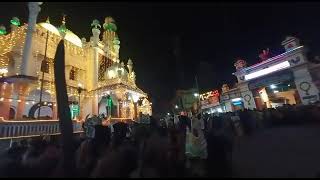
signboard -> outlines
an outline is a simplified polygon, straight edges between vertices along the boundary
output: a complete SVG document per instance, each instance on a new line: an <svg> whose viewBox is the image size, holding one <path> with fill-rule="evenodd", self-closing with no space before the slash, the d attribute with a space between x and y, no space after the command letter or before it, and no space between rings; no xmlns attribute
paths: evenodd
<svg viewBox="0 0 320 180"><path fill-rule="evenodd" d="M201 105L204 109L205 106L206 108L215 106L219 105L219 95L220 95L218 91L219 90L213 90L215 91L210 91L206 93L200 95L200 99Z"/></svg>

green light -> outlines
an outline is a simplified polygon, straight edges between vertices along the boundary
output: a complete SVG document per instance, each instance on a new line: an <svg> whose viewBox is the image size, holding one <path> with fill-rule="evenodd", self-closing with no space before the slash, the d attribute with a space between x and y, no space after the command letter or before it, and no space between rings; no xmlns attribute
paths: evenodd
<svg viewBox="0 0 320 180"><path fill-rule="evenodd" d="M67 29L65 25L62 25L58 28L59 32L66 33Z"/></svg>
<svg viewBox="0 0 320 180"><path fill-rule="evenodd" d="M71 113L71 117L73 118L79 115L80 113L79 106L77 105L72 104L70 109Z"/></svg>
<svg viewBox="0 0 320 180"><path fill-rule="evenodd" d="M112 23L105 23L103 26L105 30L113 31L113 32L117 31L117 27L114 23L110 22Z"/></svg>
<svg viewBox="0 0 320 180"><path fill-rule="evenodd" d="M119 39L117 38L119 37L115 37L113 41L113 42L115 45L119 45L120 43Z"/></svg>
<svg viewBox="0 0 320 180"><path fill-rule="evenodd" d="M10 23L16 26L20 26L20 21L17 17L13 17L10 21Z"/></svg>
<svg viewBox="0 0 320 180"><path fill-rule="evenodd" d="M3 25L1 26L0 27L0 35L4 35L7 34L6 29Z"/></svg>

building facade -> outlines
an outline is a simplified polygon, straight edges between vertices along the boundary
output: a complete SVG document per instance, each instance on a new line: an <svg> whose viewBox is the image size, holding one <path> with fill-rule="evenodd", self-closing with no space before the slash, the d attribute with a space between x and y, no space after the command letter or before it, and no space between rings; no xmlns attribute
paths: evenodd
<svg viewBox="0 0 320 180"><path fill-rule="evenodd" d="M285 52L279 55L272 57L268 57L268 50L264 50L260 55L260 62L254 65L247 67L245 60L238 60L235 64L236 72L232 74L237 77L238 82L236 88L230 89L225 85L222 89L221 99L224 106L225 111L232 111L245 108L250 109L258 109L271 108L284 105L282 104L303 104L305 105L319 101L319 85L317 77L319 69L319 65L309 62L306 55L307 52L304 46L300 45L299 39L292 37L288 37L282 42Z"/></svg>
<svg viewBox="0 0 320 180"><path fill-rule="evenodd" d="M131 59L127 60L126 64L119 58L120 41L116 32L117 27L113 19L110 17L105 18L105 23L101 26L98 20L94 20L91 25L92 35L89 41L84 38L80 39L77 35L67 28L66 22L64 17L60 26L56 27L49 22L49 18L46 22L35 23L34 17L36 13L30 2L29 7L30 12L28 24L20 25L19 18L13 18L17 23L12 24L10 33L3 33L0 37L0 68L1 72L0 93L0 117L7 119L30 119L39 118L57 119L57 113L53 66L57 45L63 37L65 41L65 70L70 108L74 118L83 118L88 115L100 114L103 113L114 118L124 118L135 119L140 112L151 115L152 112L151 107L147 94L137 87L136 82L136 74L133 67L133 63ZM6 28L1 27L2 30Z"/></svg>

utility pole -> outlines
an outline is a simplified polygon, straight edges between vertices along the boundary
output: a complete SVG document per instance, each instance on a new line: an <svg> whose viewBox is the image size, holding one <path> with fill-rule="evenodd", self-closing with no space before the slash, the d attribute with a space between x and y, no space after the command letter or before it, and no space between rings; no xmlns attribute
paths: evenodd
<svg viewBox="0 0 320 180"><path fill-rule="evenodd" d="M38 115L37 119L40 119L40 115L42 100L43 86L44 82L44 78L45 68L47 68L47 48L49 35L49 31L47 31L46 43L45 47L45 51L44 58L41 64L42 77L41 80L40 94L39 105Z"/></svg>
<svg viewBox="0 0 320 180"><path fill-rule="evenodd" d="M200 93L198 83L198 79L196 74L195 79L196 87L198 95L197 98L198 96L198 107L200 110L200 112L202 112L201 107L200 97Z"/></svg>

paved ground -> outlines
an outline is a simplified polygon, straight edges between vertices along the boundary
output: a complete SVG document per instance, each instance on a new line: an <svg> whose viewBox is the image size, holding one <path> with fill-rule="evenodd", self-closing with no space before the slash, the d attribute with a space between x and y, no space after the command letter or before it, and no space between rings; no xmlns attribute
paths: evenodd
<svg viewBox="0 0 320 180"><path fill-rule="evenodd" d="M243 138L235 145L233 155L233 161L234 177L269 177L271 178L278 177L284 178L289 177L304 177L309 178L316 177L316 174L320 173L320 125L304 125L306 126L294 127L280 127L266 130L258 133L250 137Z"/></svg>

